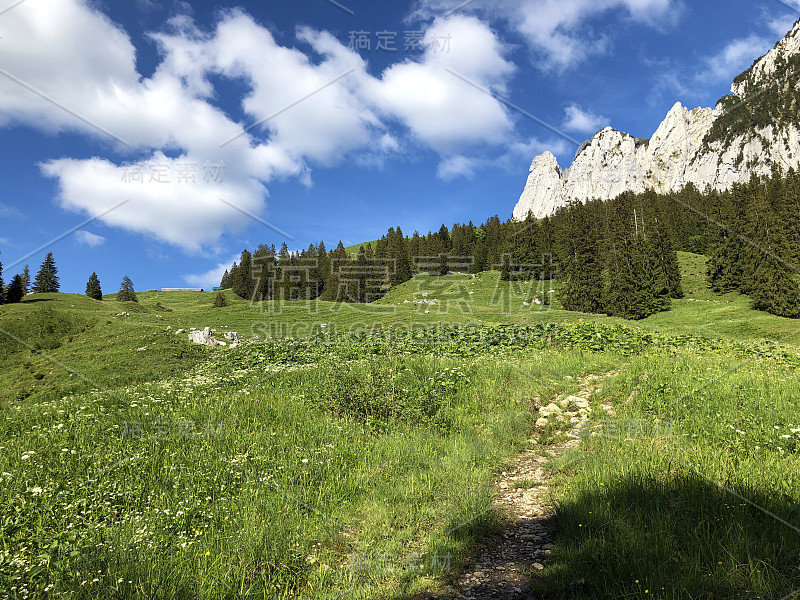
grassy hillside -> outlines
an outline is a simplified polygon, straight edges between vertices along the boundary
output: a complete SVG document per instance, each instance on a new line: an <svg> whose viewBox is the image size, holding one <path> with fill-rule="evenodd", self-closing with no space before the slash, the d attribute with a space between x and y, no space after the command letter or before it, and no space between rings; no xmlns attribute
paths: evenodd
<svg viewBox="0 0 800 600"><path fill-rule="evenodd" d="M211 327L215 330L236 330L246 338L306 337L323 330L343 332L368 330L374 327L428 327L447 324L470 325L556 323L583 321L626 325L672 334L689 334L736 340L764 339L799 345L796 322L749 309L749 299L736 293L719 296L709 292L705 283L705 257L680 253L686 298L674 301L672 310L635 323L603 316L572 313L558 309L557 300L551 308L526 302L545 293L540 282L500 282L498 272L485 272L474 276L459 274L438 277L422 274L391 290L384 298L370 305L344 305L325 302L279 302L251 303L226 291L230 306L214 309L212 292L138 292L139 303L119 303L112 294L100 302L75 294L29 295L22 304L0 307L0 327L10 335L0 333L0 356L5 364L0 377L0 401L31 396L45 399L95 387L113 387L151 381L191 368L209 354L173 332L181 329ZM46 356L30 352L33 347L48 351ZM130 316L116 316L126 311Z"/></svg>
<svg viewBox="0 0 800 600"><path fill-rule="evenodd" d="M703 281L704 257L681 254L686 295L672 310L637 323L552 309L528 302L538 290L499 280L499 273L415 277L369 307L324 303L249 303L227 292L231 306L215 310L212 293L140 291L138 303L98 302L73 294L33 295L20 305L0 307L0 532L0 599L35 598L413 598L426 589L447 590L482 539L502 525L503 515L492 509L492 483L514 455L562 441L571 425L552 416L537 429L535 408L576 392L581 376L602 375L607 381L592 399L592 432L574 453L553 464L556 543L548 569L531 573L536 591L551 598L790 598L799 586L800 425L797 421L798 357L795 322L751 311L744 296L709 294ZM206 327L260 337L235 350L193 346L175 330ZM616 406L615 418L599 409L600 402Z"/></svg>
<svg viewBox="0 0 800 600"><path fill-rule="evenodd" d="M374 251L376 246L377 240L372 240L374 241L364 242L349 246L347 246L344 248L348 255L353 257L357 255L359 250L362 246L366 249L367 245L372 245Z"/></svg>

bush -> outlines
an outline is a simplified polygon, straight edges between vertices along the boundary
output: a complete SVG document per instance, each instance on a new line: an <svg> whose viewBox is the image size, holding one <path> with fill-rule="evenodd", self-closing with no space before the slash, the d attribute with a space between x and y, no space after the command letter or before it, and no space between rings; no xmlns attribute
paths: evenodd
<svg viewBox="0 0 800 600"><path fill-rule="evenodd" d="M311 400L317 407L335 414L356 419L380 431L395 423L424 423L445 431L452 427L452 416L449 407L463 390L468 389L472 375L459 368L447 368L441 369L425 360L415 359L405 359L393 364L376 360L342 364L340 359L320 362L320 370L324 375L325 384L315 389Z"/></svg>
<svg viewBox="0 0 800 600"><path fill-rule="evenodd" d="M224 292L219 291L216 295L213 305L215 308L219 308L228 306L229 304Z"/></svg>

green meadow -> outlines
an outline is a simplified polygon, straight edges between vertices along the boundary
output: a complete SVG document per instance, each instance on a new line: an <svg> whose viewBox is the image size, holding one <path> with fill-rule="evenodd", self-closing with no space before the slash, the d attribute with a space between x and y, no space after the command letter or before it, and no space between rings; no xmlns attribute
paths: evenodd
<svg viewBox="0 0 800 600"><path fill-rule="evenodd" d="M594 373L604 379L591 404L613 403L616 417L597 409L578 448L550 463L556 544L547 570L531 572L535 593L547 598L800 598L800 329L797 322L750 310L748 298L737 294L715 295L706 288L704 256L680 253L685 298L673 301L672 310L636 322L560 310L555 290L551 307L534 302L551 288L498 280L500 274L417 276L370 305L284 302L251 303L226 292L230 306L214 309L212 293L139 291L139 302L97 301L75 294L36 294L0 312L0 598L203 598L416 598L427 590L444 590L465 568L479 543L502 527L504 517L492 508L493 483L516 455L564 440L567 429L552 417L546 428L535 428L535 406L578 391L581 378ZM218 333L237 330L245 343L237 348L196 346L176 330L208 327Z"/></svg>

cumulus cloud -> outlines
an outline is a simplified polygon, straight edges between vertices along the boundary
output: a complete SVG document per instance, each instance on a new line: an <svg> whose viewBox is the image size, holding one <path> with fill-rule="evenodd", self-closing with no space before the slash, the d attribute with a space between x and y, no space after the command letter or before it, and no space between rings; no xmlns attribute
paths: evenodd
<svg viewBox="0 0 800 600"><path fill-rule="evenodd" d="M103 244L106 238L100 235L92 233L84 230L80 230L75 233L75 237L78 243L91 247L96 247Z"/></svg>
<svg viewBox="0 0 800 600"><path fill-rule="evenodd" d="M9 77L0 77L0 124L24 123L53 132L74 131L99 139L106 152L87 159L60 158L41 162L42 173L57 180L61 207L97 216L127 199L124 205L99 218L102 222L169 242L191 252L199 252L225 234L245 227L248 213L258 215L266 209L267 182L293 176L310 185L312 167L333 165L355 154L363 163L380 162L410 142L432 148L446 161L475 146L502 146L513 141L513 124L503 104L480 89L502 93L515 67L504 56L504 46L489 27L474 17L459 16L437 19L425 33L427 49L419 60L392 65L378 76L371 76L363 59L328 33L300 27L295 48L279 45L270 31L239 9L223 12L212 31L200 31L188 15L173 17L165 30L149 34L160 50L161 61L150 78L137 73L134 47L126 32L84 0L53 0L47 3L26 2L4 16L8 20L0 60ZM256 125L246 128L213 104L216 95L211 76L243 81L249 89L241 99L241 108ZM224 181L177 180L178 163L225 164ZM147 169L156 162L173 174L166 183ZM443 35L452 38L447 52L432 43ZM126 178L131 169L145 172L144 178L133 182ZM448 69L482 88L476 89L452 74ZM238 212L219 199L240 205ZM120 157L134 158L128 165Z"/></svg>
<svg viewBox="0 0 800 600"><path fill-rule="evenodd" d="M596 132L609 124L609 118L596 115L588 111L583 110L577 104L571 104L565 108L565 117L561 127L567 130L586 134Z"/></svg>
<svg viewBox="0 0 800 600"><path fill-rule="evenodd" d="M86 160L58 159L42 165L43 173L59 180L59 199L63 208L101 218L106 224L123 228L182 246L187 252L200 253L204 247L214 245L225 232L242 230L251 220L247 213L256 214L262 209L266 188L258 181L239 174L217 181L212 179L178 182L179 165L195 164L184 155L174 160L156 152L150 161L121 166L104 159L95 158ZM150 181L153 165L164 167L164 182ZM147 174L140 180L132 174L140 171Z"/></svg>
<svg viewBox="0 0 800 600"><path fill-rule="evenodd" d="M659 30L677 23L682 8L679 0L477 0L465 6L461 10L481 13L487 19L503 19L524 38L536 57L534 64L545 70L561 71L575 66L592 55L605 52L613 41L608 36L593 33L590 27L591 20L602 14L612 11L621 12L630 21ZM419 18L429 18L444 13L459 4L453 0L418 0L417 9L412 16Z"/></svg>
<svg viewBox="0 0 800 600"><path fill-rule="evenodd" d="M380 80L367 87L368 95L383 113L404 123L416 138L445 155L457 153L464 145L485 143L498 144L508 140L513 130L513 124L503 105L485 91L504 92L506 79L514 72L514 65L503 57L503 48L496 36L487 26L474 17L453 16L448 19L437 19L426 33L425 40L426 50L420 62L406 62L391 66L382 75ZM450 52L441 51L433 41L448 36L452 38Z"/></svg>
<svg viewBox="0 0 800 600"><path fill-rule="evenodd" d="M485 165L487 161L479 158L463 156L460 155L447 158L440 163L437 170L437 175L441 180L449 181L459 177L470 179L474 176L477 169Z"/></svg>
<svg viewBox="0 0 800 600"><path fill-rule="evenodd" d="M230 268L234 261L239 261L240 255L232 255L230 259L227 263L219 263L214 267L203 273L197 274L191 274L183 275L183 278L188 285L192 287L197 287L205 289L210 289L219 285L226 270Z"/></svg>

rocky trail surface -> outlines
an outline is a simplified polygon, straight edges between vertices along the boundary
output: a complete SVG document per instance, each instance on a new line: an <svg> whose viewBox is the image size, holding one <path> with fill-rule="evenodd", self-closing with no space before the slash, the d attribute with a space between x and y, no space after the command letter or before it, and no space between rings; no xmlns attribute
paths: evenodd
<svg viewBox="0 0 800 600"><path fill-rule="evenodd" d="M542 598L531 591L531 572L547 570L553 548L552 516L553 510L547 464L580 444L580 436L592 410L589 404L590 397L598 390L602 379L617 373L610 373L603 376L591 375L581 379L580 391L539 409L537 428L543 428L552 414L555 420L573 425L566 440L528 452L516 458L512 467L503 473L496 483L497 493L494 504L497 510L507 516L506 523L498 534L484 541L475 554L474 563L443 592L418 595L415 600L431 599L452 600L529 599ZM604 404L599 409L612 416L615 409L609 404Z"/></svg>

